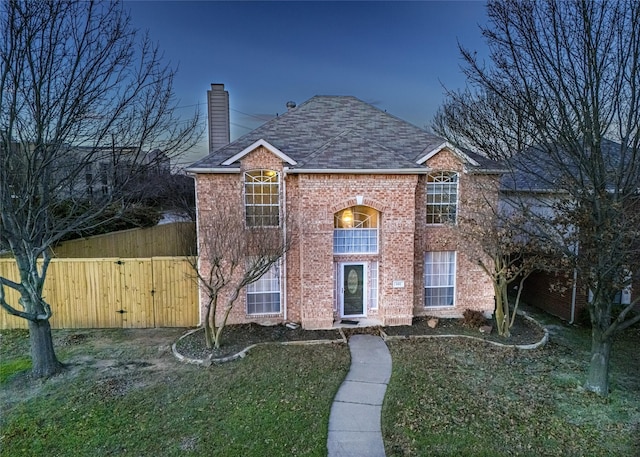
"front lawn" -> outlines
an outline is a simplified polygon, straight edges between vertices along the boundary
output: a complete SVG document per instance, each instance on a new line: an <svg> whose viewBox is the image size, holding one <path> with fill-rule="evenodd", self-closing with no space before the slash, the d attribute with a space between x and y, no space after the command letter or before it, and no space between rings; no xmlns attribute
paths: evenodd
<svg viewBox="0 0 640 457"><path fill-rule="evenodd" d="M205 368L177 362L168 348L184 331L177 329L117 330L53 331L59 357L70 366L64 373L45 382L29 380L24 373L28 366L28 334L20 330L0 332L0 456L62 456L153 455L159 457L181 455L246 456L325 456L329 411L334 396L350 365L349 352L345 344L305 346L263 346L252 349L244 359ZM611 396L605 399L584 392L580 386L584 379L589 349L589 330L553 326L549 343L539 350L529 351L494 346L482 341L447 338L388 341L394 367L383 408L382 426L387 456L532 456L640 456L640 366L637 349L640 342L640 329L634 328L622 334L614 346Z"/></svg>
<svg viewBox="0 0 640 457"><path fill-rule="evenodd" d="M478 342L450 339L399 341L389 343L393 364L393 373L384 403L382 424L387 456L484 456L489 457L512 456L591 456L640 456L640 366L637 349L640 338L640 329L631 329L615 342L611 394L606 400L585 392L581 388L587 367L589 346L589 330L557 327L552 331L550 343L542 349L531 351L501 348Z"/></svg>
<svg viewBox="0 0 640 457"><path fill-rule="evenodd" d="M325 456L330 404L350 365L347 345L281 346L255 348L245 359L224 365L202 368L177 362L167 349L179 334L175 329L139 331L118 330L54 331L61 360L73 363L65 373L46 382L30 381L21 373L9 375L0 387L0 410L0 456L170 456L197 455L220 456ZM12 358L19 360L28 349L18 340L26 340L26 332L5 330L1 335L0 365L13 366ZM28 387L19 387L25 381Z"/></svg>

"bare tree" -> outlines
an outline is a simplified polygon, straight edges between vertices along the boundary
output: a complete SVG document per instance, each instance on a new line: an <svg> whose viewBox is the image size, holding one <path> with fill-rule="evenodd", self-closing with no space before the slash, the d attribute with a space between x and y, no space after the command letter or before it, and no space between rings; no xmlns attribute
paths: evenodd
<svg viewBox="0 0 640 457"><path fill-rule="evenodd" d="M198 258L192 258L192 265L197 276L203 300L202 324L205 331L206 348L219 348L222 341L222 335L229 316L242 290L259 279L278 263L291 247L294 239L292 232L293 225L291 221L281 227L246 227L242 206L236 206L229 202L219 201L212 210L207 212L207 218L200 217L199 234Z"/></svg>
<svg viewBox="0 0 640 457"><path fill-rule="evenodd" d="M108 208L117 217L135 198L125 192L128 183L157 163L157 157L144 152L159 149L163 159L186 149L197 140L197 113L184 123L175 118L172 86L174 71L161 63L161 55L148 38L137 33L120 3L71 0L33 2L25 0L6 0L0 6L0 240L0 249L13 252L20 273L18 281L0 276L0 306L13 315L26 319L29 325L33 374L37 377L51 376L62 368L53 348L50 328L51 308L42 295L50 259L50 247L70 233L83 231L107 222L102 216ZM20 295L19 303L8 303L5 288L15 289Z"/></svg>
<svg viewBox="0 0 640 457"><path fill-rule="evenodd" d="M459 231L464 238L468 240L467 253L491 279L495 296L495 320L498 334L508 338L516 316L524 283L533 272L542 269L551 269L554 263L549 252L549 245L530 235L527 230L527 221L522 213L504 217L493 207L482 212L476 212L469 216L462 218L459 225ZM515 298L512 294L515 289Z"/></svg>
<svg viewBox="0 0 640 457"><path fill-rule="evenodd" d="M479 152L494 160L503 161L530 144L532 127L522 114L522 110L504 105L499 97L494 94L485 92L481 89L475 92L468 88L464 90L446 92L447 97L434 116L431 128L436 134L446 138L451 142L459 147L466 148ZM509 88L502 88L503 94Z"/></svg>
<svg viewBox="0 0 640 457"><path fill-rule="evenodd" d="M501 143L507 150L511 140L513 149L503 155L513 156L510 205L531 205L533 198L539 210L530 213L531 223L535 218L540 226L532 234L555 243L557 252L571 261L593 295L588 305L593 329L590 365L585 389L607 396L609 389L609 365L612 342L616 333L640 320L633 310L638 298L614 314L614 297L640 274L639 230L640 134L640 4L634 0L603 2L584 0L549 0L541 2L510 0L496 0L488 3L489 26L482 30L491 51L491 65L484 66L471 51L462 49L468 83L477 92L460 98L473 98L455 106L465 108L484 98L506 115L493 116L486 110L464 117L485 128L461 130L455 121L446 125L472 144L482 144L481 135L502 135ZM506 127L498 123L510 117L515 120ZM527 202L516 202L518 194L526 196Z"/></svg>

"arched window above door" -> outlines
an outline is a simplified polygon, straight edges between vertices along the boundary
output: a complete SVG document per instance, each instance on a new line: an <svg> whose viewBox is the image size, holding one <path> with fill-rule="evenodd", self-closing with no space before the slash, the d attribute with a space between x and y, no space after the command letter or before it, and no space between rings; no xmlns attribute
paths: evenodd
<svg viewBox="0 0 640 457"><path fill-rule="evenodd" d="M379 212L371 207L363 206L353 206L342 210L334 214L334 246L333 250L334 254L369 253L378 253L378 238Z"/></svg>

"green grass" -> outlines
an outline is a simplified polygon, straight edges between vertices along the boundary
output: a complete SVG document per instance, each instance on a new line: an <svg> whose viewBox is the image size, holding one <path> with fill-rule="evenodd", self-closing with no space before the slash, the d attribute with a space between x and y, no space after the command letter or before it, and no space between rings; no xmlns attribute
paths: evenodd
<svg viewBox="0 0 640 457"><path fill-rule="evenodd" d="M223 456L278 456L282 455L325 456L329 412L332 400L348 369L349 355L346 345L290 346L256 348L244 359L232 363L204 368L179 363L167 352L158 357L158 347L121 348L121 343L113 343L111 351L96 343L87 330L88 341L74 350L81 354L81 348L103 361L115 356L110 365L77 362L64 374L43 383L33 381L30 387L13 386L17 393L28 393L23 400L16 403L6 400L2 408L6 413L0 424L0 456L139 456L144 455L165 456L200 455Z"/></svg>
<svg viewBox="0 0 640 457"><path fill-rule="evenodd" d="M31 369L31 362L28 356L28 330L21 330L4 331L0 333L0 386L14 375Z"/></svg>
<svg viewBox="0 0 640 457"><path fill-rule="evenodd" d="M253 349L245 359L205 369L176 362L167 347L182 333L177 328L140 331L118 330L53 331L60 359L70 365L63 374L41 383L20 374L29 347L26 331L0 332L0 361L8 374L0 388L0 456L166 456L201 455L224 456L325 456L330 404L349 367L349 350L343 345L295 346L266 346ZM637 350L640 332L636 327L620 335L613 347L612 393L605 400L581 389L588 362L589 330L572 328L553 333L548 345L536 351L519 351L464 339L403 340L389 343L394 368L383 408L382 425L387 457L402 456L532 456L594 457L640 455L640 367Z"/></svg>
<svg viewBox="0 0 640 457"><path fill-rule="evenodd" d="M619 337L614 347L612 394L604 399L584 391L580 386L586 374L589 332L583 329L569 329L554 338L546 347L535 351L520 351L460 340L421 340L392 342L390 346L393 362L393 371L383 409L383 432L388 456L530 456L623 456L640 455L640 366L635 348L640 340L640 331L633 329Z"/></svg>
<svg viewBox="0 0 640 457"><path fill-rule="evenodd" d="M19 358L0 362L0 384L4 383L13 375L31 369L31 360L28 358Z"/></svg>

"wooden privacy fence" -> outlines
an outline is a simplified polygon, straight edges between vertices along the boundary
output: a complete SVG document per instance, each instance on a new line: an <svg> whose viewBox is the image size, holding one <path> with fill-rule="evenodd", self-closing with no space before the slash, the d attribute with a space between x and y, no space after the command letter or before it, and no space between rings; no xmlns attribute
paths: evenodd
<svg viewBox="0 0 640 457"><path fill-rule="evenodd" d="M197 326L199 319L198 292L193 269L185 257L154 257L150 258L103 258L81 259L53 259L50 264L45 283L43 295L52 308L53 316L50 321L53 328L128 328L183 327ZM0 308L0 328L27 328L27 321L10 315ZM0 275L16 281L19 277L14 259L0 259ZM7 302L18 307L18 294L13 290L5 287Z"/></svg>
<svg viewBox="0 0 640 457"><path fill-rule="evenodd" d="M175 222L147 228L138 228L98 235L80 239L65 241L52 249L54 258L101 258L110 257L145 258L149 257L191 255L195 252L196 241L195 222Z"/></svg>

